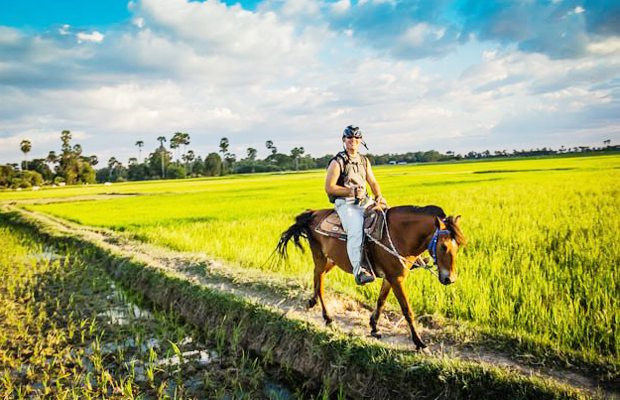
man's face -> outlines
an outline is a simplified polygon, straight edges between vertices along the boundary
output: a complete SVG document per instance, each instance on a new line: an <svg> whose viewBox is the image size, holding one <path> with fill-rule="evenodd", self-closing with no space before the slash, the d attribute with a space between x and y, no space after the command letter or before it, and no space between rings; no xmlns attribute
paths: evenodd
<svg viewBox="0 0 620 400"><path fill-rule="evenodd" d="M357 151L358 148L361 140L361 138L357 138L352 136L345 136L344 138L343 136L343 141L348 152L349 151Z"/></svg>

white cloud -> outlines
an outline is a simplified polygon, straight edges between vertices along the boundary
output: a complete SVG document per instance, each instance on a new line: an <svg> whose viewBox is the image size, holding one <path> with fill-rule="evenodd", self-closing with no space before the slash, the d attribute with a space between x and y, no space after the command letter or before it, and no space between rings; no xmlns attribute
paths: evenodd
<svg viewBox="0 0 620 400"><path fill-rule="evenodd" d="M331 8L332 12L334 12L338 14L342 14L346 12L350 9L351 5L351 4L350 0L340 0L331 4Z"/></svg>
<svg viewBox="0 0 620 400"><path fill-rule="evenodd" d="M599 55L603 56L616 54L620 54L620 37L609 37L609 38L596 42L590 43L587 47L588 52L592 54Z"/></svg>
<svg viewBox="0 0 620 400"><path fill-rule="evenodd" d="M70 25L66 24L64 25L58 29L59 34L62 35L66 35L70 34L69 29L70 29Z"/></svg>
<svg viewBox="0 0 620 400"><path fill-rule="evenodd" d="M78 43L81 43L87 41L97 43L102 43L104 38L104 35L97 31L95 31L91 33L87 33L81 32L77 33Z"/></svg>
<svg viewBox="0 0 620 400"><path fill-rule="evenodd" d="M133 24L137 27L141 29L144 28L145 24L145 22L144 18L134 18L130 21L132 21L132 25Z"/></svg>
<svg viewBox="0 0 620 400"><path fill-rule="evenodd" d="M78 45L60 33L32 35L13 29L0 27L0 158L19 161L18 142L27 135L33 138L33 151L59 149L59 134L64 128L76 133L86 153L125 159L136 154L132 145L137 139L155 147L155 137L180 131L191 133L191 148L202 155L215 150L222 135L230 138L232 148L257 147L260 157L266 140L273 140L280 151L287 152L293 147L304 146L315 157L338 150L343 127L354 122L362 128L373 153L437 149L460 151L520 140L520 130L562 132L578 141L588 125L598 132L618 131L617 89L614 85L620 63L618 38L600 36L588 46L588 54L581 58L556 60L541 54L516 51L516 45L501 46L492 42L463 44L450 59L430 58L414 61L398 56L416 48L422 52L437 45L446 50L455 34L451 27L420 19L400 31L386 32L375 43L386 43L391 51L370 47L365 38L377 32L357 25L329 26L324 18L339 13L345 23L362 3L345 0L335 3L311 0L271 1L260 4L256 13L215 0L201 2L148 0L127 5L133 14L127 24L93 33L82 32L81 41L99 42L97 46ZM391 3L378 4L369 0L365 6L390 7ZM66 32L77 32L77 27L66 27Z"/></svg>

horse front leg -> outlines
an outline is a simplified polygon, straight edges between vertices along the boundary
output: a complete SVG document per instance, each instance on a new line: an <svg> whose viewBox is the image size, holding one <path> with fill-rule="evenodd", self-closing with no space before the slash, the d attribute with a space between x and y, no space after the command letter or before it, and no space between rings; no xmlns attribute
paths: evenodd
<svg viewBox="0 0 620 400"><path fill-rule="evenodd" d="M426 349L427 346L425 344L422 340L417 332L417 327L415 322L413 316L406 294L403 287L403 276L396 277L390 282L401 307L403 314L409 326L411 333L411 338L415 344L418 350ZM427 349L425 352L426 353L430 352Z"/></svg>
<svg viewBox="0 0 620 400"><path fill-rule="evenodd" d="M391 289L391 285L387 279L383 279L382 286L378 297L377 306L375 312L371 315L370 320L371 332L371 336L378 338L381 338L381 334L379 334L377 328L377 324L381 316L383 306L389 293Z"/></svg>

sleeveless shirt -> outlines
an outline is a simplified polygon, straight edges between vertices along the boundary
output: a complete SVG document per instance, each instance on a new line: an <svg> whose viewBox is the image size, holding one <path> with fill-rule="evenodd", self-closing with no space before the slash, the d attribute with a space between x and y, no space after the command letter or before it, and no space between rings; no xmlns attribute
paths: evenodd
<svg viewBox="0 0 620 400"><path fill-rule="evenodd" d="M340 167L340 174L337 181L337 185L351 188L356 186L366 192L366 174L367 158L359 153L356 156L351 158L345 151L341 151L336 156L332 158L328 164L328 168L333 160L337 161ZM330 195L328 195L330 202L334 203L338 197Z"/></svg>

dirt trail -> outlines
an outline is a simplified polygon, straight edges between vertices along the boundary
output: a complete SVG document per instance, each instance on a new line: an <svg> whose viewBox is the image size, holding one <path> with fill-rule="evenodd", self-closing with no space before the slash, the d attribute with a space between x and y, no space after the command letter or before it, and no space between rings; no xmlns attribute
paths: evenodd
<svg viewBox="0 0 620 400"><path fill-rule="evenodd" d="M349 298L326 291L326 301L334 320L332 326L326 328L319 303L312 309L307 309L307 301L310 296L309 283L303 284L294 281L286 282L281 278L268 279L258 270L236 269L196 253L178 252L133 240L122 234L105 229L86 227L37 212L18 210L55 229L87 241L121 256L131 258L157 268L181 274L190 281L208 288L236 295L269 307L293 319L308 321L322 329L337 329L350 335L364 337L378 344L406 351L417 351L409 338L409 330L400 312L386 311L379 322L379 331L384 336L379 340L370 337L368 323L371 312L367 306ZM549 378L585 391L591 395L620 399L619 394L602 390L594 379L572 371L532 366L512 355L480 347L473 348L456 342L445 327L440 326L430 318L423 318L424 322L418 324L423 338L429 346L433 357L448 356L498 366L520 374ZM4 205L4 209L17 209Z"/></svg>

